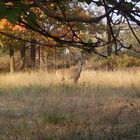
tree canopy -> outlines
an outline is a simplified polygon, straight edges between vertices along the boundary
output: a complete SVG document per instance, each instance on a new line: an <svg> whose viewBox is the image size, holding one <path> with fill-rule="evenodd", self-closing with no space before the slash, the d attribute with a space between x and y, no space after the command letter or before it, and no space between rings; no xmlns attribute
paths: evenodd
<svg viewBox="0 0 140 140"><path fill-rule="evenodd" d="M130 29L139 44L140 41L135 32L133 28L132 24L139 29L140 23L140 4L139 0L131 0L133 1L127 0L2 0L0 3L0 19L7 19L11 24L20 26L27 29L39 34L45 37L50 40L50 44L42 44L50 46L53 40L53 46L62 47L70 46L83 49L89 52L93 52L100 55L105 56L105 55L98 52L98 49L110 44L115 46L115 51L116 53L121 49L117 47L119 43L119 45L124 48L129 49L133 49L131 43L127 46L124 45L122 40L119 37L120 28L123 25L127 25ZM21 40L25 39L0 31L0 34L8 35L11 37L16 38ZM103 34L107 31L109 37L107 40L103 38Z"/></svg>

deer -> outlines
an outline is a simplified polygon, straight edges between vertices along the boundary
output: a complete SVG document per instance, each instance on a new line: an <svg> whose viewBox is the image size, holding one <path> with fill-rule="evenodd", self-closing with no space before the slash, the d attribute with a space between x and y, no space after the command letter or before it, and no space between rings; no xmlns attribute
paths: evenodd
<svg viewBox="0 0 140 140"><path fill-rule="evenodd" d="M71 67L63 69L60 69L56 70L56 75L58 78L59 79L63 82L65 80L73 80L74 83L78 83L77 82L80 77L83 65L82 61L80 60L79 66L75 67Z"/></svg>

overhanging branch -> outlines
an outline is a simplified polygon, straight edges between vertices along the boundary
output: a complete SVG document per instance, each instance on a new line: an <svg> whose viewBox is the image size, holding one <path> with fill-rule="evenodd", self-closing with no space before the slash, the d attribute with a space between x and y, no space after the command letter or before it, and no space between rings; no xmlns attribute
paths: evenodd
<svg viewBox="0 0 140 140"><path fill-rule="evenodd" d="M106 17L107 14L111 13L114 9L113 8L108 11L108 13L106 13L98 17L88 18L84 18L79 16L77 17L63 17L56 14L55 14L46 8L39 0L36 0L34 1L37 6L49 17L55 19L59 21L71 22L75 22L90 23L97 23L102 19L105 17Z"/></svg>

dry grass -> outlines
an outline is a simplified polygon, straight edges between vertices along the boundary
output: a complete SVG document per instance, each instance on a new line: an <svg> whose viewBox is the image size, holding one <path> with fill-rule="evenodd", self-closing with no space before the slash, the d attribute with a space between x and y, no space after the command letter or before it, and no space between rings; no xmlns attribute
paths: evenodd
<svg viewBox="0 0 140 140"><path fill-rule="evenodd" d="M71 82L61 83L54 74L48 74L44 72L16 73L12 75L8 74L0 75L0 139L5 140L46 140L51 139L64 140L109 140L126 140L131 139L136 140L140 139L140 71L123 71L109 72L97 71L99 72L91 71L84 71L81 76L77 85L73 85Z"/></svg>
<svg viewBox="0 0 140 140"><path fill-rule="evenodd" d="M132 85L139 87L140 77L140 71L118 71L114 72L100 71L83 71L79 80L79 83L82 84L86 82L87 83L92 84L109 87L124 87L126 88L131 86ZM0 79L1 87L5 87L10 86L10 87L23 86L34 85L43 86L47 86L50 84L54 84L54 85L62 83L57 78L55 74L49 74L45 72L31 72L29 73L17 73L10 75L12 74L4 74L0 75Z"/></svg>

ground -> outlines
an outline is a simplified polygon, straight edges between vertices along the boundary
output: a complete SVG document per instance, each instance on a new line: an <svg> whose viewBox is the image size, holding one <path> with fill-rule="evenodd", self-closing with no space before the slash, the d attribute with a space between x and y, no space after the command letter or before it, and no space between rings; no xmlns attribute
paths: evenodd
<svg viewBox="0 0 140 140"><path fill-rule="evenodd" d="M74 84L70 81L68 81L61 83L54 74L49 74L45 72L30 72L10 74L1 74L0 77L0 140L54 140L52 139L61 140L131 140L136 140L140 139L140 71L129 70L131 71L117 71L113 72L101 71L83 71L77 85Z"/></svg>

